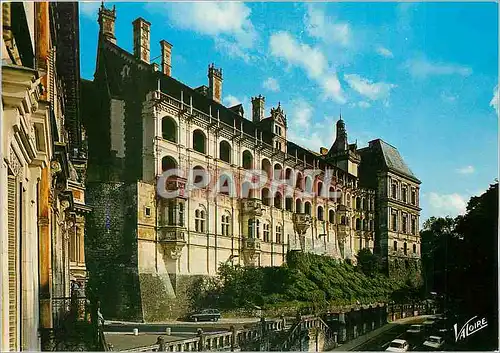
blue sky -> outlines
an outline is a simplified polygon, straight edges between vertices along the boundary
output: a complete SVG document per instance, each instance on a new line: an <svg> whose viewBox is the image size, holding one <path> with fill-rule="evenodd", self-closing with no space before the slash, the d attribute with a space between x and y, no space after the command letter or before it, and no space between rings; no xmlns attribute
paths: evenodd
<svg viewBox="0 0 500 353"><path fill-rule="evenodd" d="M243 103L246 114L250 113L250 97L262 94L266 99L266 111L280 102L288 118L290 139L317 152L321 146L330 147L335 137L334 127L340 111L346 123L350 142L358 141L358 147L366 146L371 139L380 138L397 147L412 170L422 181L421 192L422 221L431 216L457 215L464 212L468 199L485 191L498 175L498 4L492 3L240 3L234 2L152 3L106 3L107 7L117 6L116 34L118 45L132 52L132 21L140 16L151 22L151 59L160 55L159 41L164 38L173 45L172 76L194 88L207 83L207 65L213 62L224 70L223 99L227 106ZM98 34L97 13L100 2L80 4L81 76L88 79L93 77Z"/></svg>

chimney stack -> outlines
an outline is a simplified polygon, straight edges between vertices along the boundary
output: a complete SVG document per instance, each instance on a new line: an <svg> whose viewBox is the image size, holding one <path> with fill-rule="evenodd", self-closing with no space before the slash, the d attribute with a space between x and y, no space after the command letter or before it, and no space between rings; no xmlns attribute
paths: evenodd
<svg viewBox="0 0 500 353"><path fill-rule="evenodd" d="M257 96L259 97L253 97L251 98L252 106L252 118L253 122L257 123L264 119L265 111L265 99L266 98L261 95Z"/></svg>
<svg viewBox="0 0 500 353"><path fill-rule="evenodd" d="M148 64L150 63L150 28L151 24L147 21L140 17L133 22L133 24L134 55L134 56Z"/></svg>
<svg viewBox="0 0 500 353"><path fill-rule="evenodd" d="M222 82L223 78L222 73L222 69L216 69L213 63L208 67L209 89L209 95L215 102L221 103L222 91Z"/></svg>
<svg viewBox="0 0 500 353"><path fill-rule="evenodd" d="M166 41L161 39L160 43L161 49L162 62L161 60L161 67L162 73L168 76L171 76L171 58L172 52L171 54L172 45Z"/></svg>
<svg viewBox="0 0 500 353"><path fill-rule="evenodd" d="M98 17L98 21L100 28L100 34L107 40L115 44L116 44L115 30L116 10L114 5L112 10L107 9L104 7L104 3L100 6Z"/></svg>

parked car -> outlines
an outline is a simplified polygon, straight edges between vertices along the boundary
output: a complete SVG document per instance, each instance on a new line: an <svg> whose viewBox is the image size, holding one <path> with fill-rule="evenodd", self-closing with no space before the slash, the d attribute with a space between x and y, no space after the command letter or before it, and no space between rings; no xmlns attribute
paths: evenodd
<svg viewBox="0 0 500 353"><path fill-rule="evenodd" d="M197 322L198 321L218 321L221 317L219 310L215 309L205 309L194 313L189 316L190 320Z"/></svg>
<svg viewBox="0 0 500 353"><path fill-rule="evenodd" d="M400 339L394 339L389 345L386 351L393 352L405 352L409 350L409 344L406 340Z"/></svg>
<svg viewBox="0 0 500 353"><path fill-rule="evenodd" d="M436 336L429 336L423 344L424 348L435 350L437 350L442 349L442 348L444 345L444 340L442 337Z"/></svg>
<svg viewBox="0 0 500 353"><path fill-rule="evenodd" d="M409 326L411 327L405 332L412 334L421 334L423 331L423 325L417 324L413 325Z"/></svg>
<svg viewBox="0 0 500 353"><path fill-rule="evenodd" d="M422 323L425 331L430 333L434 327L435 325L435 321L431 320L427 320Z"/></svg>

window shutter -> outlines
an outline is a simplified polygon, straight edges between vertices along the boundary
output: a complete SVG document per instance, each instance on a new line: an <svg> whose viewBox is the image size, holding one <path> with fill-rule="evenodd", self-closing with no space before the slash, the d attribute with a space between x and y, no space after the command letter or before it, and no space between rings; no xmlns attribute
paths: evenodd
<svg viewBox="0 0 500 353"><path fill-rule="evenodd" d="M17 302L18 284L17 277L17 266L18 262L17 255L17 250L18 246L16 230L17 230L16 193L16 178L9 175L8 180L8 266L9 300L9 346L11 351L17 351L17 328L18 327Z"/></svg>

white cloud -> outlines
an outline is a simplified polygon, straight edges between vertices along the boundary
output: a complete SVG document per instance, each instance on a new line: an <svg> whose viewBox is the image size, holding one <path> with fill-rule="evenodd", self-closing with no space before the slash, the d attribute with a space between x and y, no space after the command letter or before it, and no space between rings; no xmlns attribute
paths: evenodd
<svg viewBox="0 0 500 353"><path fill-rule="evenodd" d="M375 83L356 74L345 74L344 79L348 82L349 86L360 94L372 100L386 99L389 97L391 90L397 87L395 84L386 83L382 82Z"/></svg>
<svg viewBox="0 0 500 353"><path fill-rule="evenodd" d="M299 43L287 32L279 32L271 35L270 40L270 47L271 55L281 59L284 59L288 64L298 66L304 69L310 78L316 78L322 75L327 67L327 59L318 48L313 48L306 44Z"/></svg>
<svg viewBox="0 0 500 353"><path fill-rule="evenodd" d="M383 47L377 47L376 51L378 54L387 58L393 58L394 56L392 52L388 49Z"/></svg>
<svg viewBox="0 0 500 353"><path fill-rule="evenodd" d="M439 217L450 216L454 217L460 214L464 214L466 210L467 203L464 197L456 193L450 194L440 194L433 192L428 193L430 194L423 195L427 200L430 207L429 214L433 216Z"/></svg>
<svg viewBox="0 0 500 353"><path fill-rule="evenodd" d="M345 103L341 85L335 72L327 73L328 65L327 59L321 50L311 47L306 44L300 43L287 32L279 32L271 35L270 40L270 49L271 55L285 61L291 66L297 66L301 68L305 71L309 78L316 81L323 91L323 99L332 99L341 104Z"/></svg>
<svg viewBox="0 0 500 353"><path fill-rule="evenodd" d="M323 100L332 99L338 103L343 104L347 101L346 100L343 94L342 88L339 80L336 74L330 74L321 80L321 85L323 89Z"/></svg>
<svg viewBox="0 0 500 353"><path fill-rule="evenodd" d="M289 121L290 127L296 127L300 128L307 127L310 125L313 114L313 110L312 106L303 99L299 99L291 103L292 107L291 115Z"/></svg>
<svg viewBox="0 0 500 353"><path fill-rule="evenodd" d="M414 78L425 78L432 75L453 75L468 76L472 74L472 69L468 67L449 63L440 63L436 62L434 63L424 58L420 58L418 59L412 59L407 61L404 66Z"/></svg>
<svg viewBox="0 0 500 353"><path fill-rule="evenodd" d="M457 172L460 174L470 174L474 173L475 170L474 167L469 165L470 166L467 166L457 169Z"/></svg>
<svg viewBox="0 0 500 353"><path fill-rule="evenodd" d="M276 92L280 91L280 87L279 83L275 78L269 77L263 83L263 87L268 90L271 91Z"/></svg>
<svg viewBox="0 0 500 353"><path fill-rule="evenodd" d="M498 116L499 110L498 111L499 101L499 89L498 85L494 88L493 93L493 97L491 101L490 102L490 106L494 108Z"/></svg>
<svg viewBox="0 0 500 353"><path fill-rule="evenodd" d="M357 105L362 108L367 108L371 107L371 104L365 101L359 101Z"/></svg>
<svg viewBox="0 0 500 353"><path fill-rule="evenodd" d="M236 42L224 39L225 38L214 38L215 42L215 48L219 51L224 53L231 57L239 58L248 63L252 60L251 56Z"/></svg>
<svg viewBox="0 0 500 353"><path fill-rule="evenodd" d="M249 98L245 96L241 98L241 99L235 96L231 95L228 95L223 98L223 102L226 107L232 107L236 105L241 104L243 105L244 113L244 117L251 120L251 105L250 100Z"/></svg>
<svg viewBox="0 0 500 353"><path fill-rule="evenodd" d="M79 10L80 14L91 19L93 19L97 20L98 15L98 11L101 5L101 3L97 1L93 2L82 1L80 2L79 3Z"/></svg>
<svg viewBox="0 0 500 353"><path fill-rule="evenodd" d="M331 42L335 42L345 46L349 43L351 33L349 23L336 23L332 21L331 17L327 18L323 10L317 6L313 5L307 5L307 13L305 16L305 24L307 33L312 37L320 39L327 43Z"/></svg>

